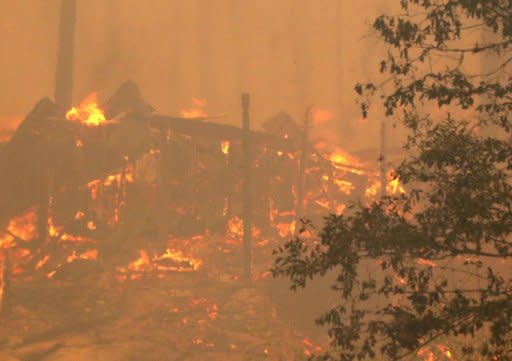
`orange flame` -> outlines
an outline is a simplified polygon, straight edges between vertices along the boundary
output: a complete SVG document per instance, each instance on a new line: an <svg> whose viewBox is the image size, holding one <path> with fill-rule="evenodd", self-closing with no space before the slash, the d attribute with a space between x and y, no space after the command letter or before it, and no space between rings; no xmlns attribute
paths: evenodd
<svg viewBox="0 0 512 361"><path fill-rule="evenodd" d="M70 256L67 257L66 262L71 263L78 259L85 260L97 260L98 255L98 251L96 249L93 249L86 251L83 253L78 255L75 250Z"/></svg>
<svg viewBox="0 0 512 361"><path fill-rule="evenodd" d="M181 110L180 113L182 117L187 118L193 119L194 118L206 117L207 115L204 109L207 103L205 99L192 98L193 107L191 108Z"/></svg>
<svg viewBox="0 0 512 361"><path fill-rule="evenodd" d="M221 144L221 150L223 154L227 155L229 154L230 146L230 142L228 141L222 141Z"/></svg>
<svg viewBox="0 0 512 361"><path fill-rule="evenodd" d="M197 271L202 265L202 260L189 257L185 257L181 251L175 250L167 249L165 253L161 256L154 258L154 261L169 260L175 261L179 266L173 266L169 267L165 266L157 266L157 270L172 271L182 272L193 271ZM185 268L179 265L181 263L188 264L192 268Z"/></svg>
<svg viewBox="0 0 512 361"><path fill-rule="evenodd" d="M37 217L35 209L30 209L25 213L10 220L7 229L9 231L4 234L0 235L0 248L12 248L15 243L15 237L27 241L31 240L37 237L36 221Z"/></svg>
<svg viewBox="0 0 512 361"><path fill-rule="evenodd" d="M68 120L80 122L88 126L100 126L106 122L106 118L103 110L99 108L96 93L92 93L83 100L78 107L74 107L66 113L66 117Z"/></svg>

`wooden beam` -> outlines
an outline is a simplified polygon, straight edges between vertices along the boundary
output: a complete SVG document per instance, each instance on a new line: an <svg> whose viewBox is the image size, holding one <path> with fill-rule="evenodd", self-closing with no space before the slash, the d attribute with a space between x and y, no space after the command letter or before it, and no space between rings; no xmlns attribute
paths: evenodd
<svg viewBox="0 0 512 361"><path fill-rule="evenodd" d="M242 140L244 133L243 129L233 126L206 121L206 118L189 119L178 117L157 115L149 117L148 122L155 127L169 126L172 131L176 133L191 136L200 136L217 139L218 141L227 140L231 141L238 140ZM260 146L264 145L285 152L297 150L297 146L293 141L263 133L263 132L250 131L252 141L254 146Z"/></svg>

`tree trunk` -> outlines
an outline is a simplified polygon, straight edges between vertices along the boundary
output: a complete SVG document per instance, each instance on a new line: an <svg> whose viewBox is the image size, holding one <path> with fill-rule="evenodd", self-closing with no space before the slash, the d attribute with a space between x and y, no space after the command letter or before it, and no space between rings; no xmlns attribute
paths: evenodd
<svg viewBox="0 0 512 361"><path fill-rule="evenodd" d="M76 0L62 0L61 7L59 33L59 38L57 58L56 80L55 89L55 102L64 109L68 109L72 107L73 85L73 75L74 49L76 14Z"/></svg>

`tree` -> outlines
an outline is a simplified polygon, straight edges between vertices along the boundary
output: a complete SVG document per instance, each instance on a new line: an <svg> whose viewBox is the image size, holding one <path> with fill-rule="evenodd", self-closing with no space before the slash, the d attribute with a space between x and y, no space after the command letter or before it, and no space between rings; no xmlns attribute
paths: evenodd
<svg viewBox="0 0 512 361"><path fill-rule="evenodd" d="M374 358L398 360L428 355L449 358L508 360L512 357L512 278L508 261L512 254L512 147L510 142L512 95L512 78L510 73L512 33L512 0L400 0L401 13L397 15L382 15L375 20L373 28L389 48L388 55L379 65L384 80L377 84L358 84L355 89L360 96L362 113L366 116L371 98L378 94L388 119L400 119L411 133L405 145L408 157L395 172L409 192L398 197L385 197L370 205L354 204L343 216L328 215L316 238L297 237L275 251L273 275L290 277L292 288L306 287L309 279L331 273L337 275L332 288L340 294L340 303L319 318L318 322L328 326L332 345L332 352L317 356L325 360L348 360ZM495 67L481 72L480 57L491 52L498 60ZM482 32L491 33L492 42L482 43ZM304 229L315 228L308 222L304 222Z"/></svg>

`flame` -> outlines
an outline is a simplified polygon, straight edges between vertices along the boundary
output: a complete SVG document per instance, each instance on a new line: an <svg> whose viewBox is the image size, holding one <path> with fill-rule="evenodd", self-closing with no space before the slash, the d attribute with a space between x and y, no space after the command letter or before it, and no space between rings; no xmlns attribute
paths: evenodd
<svg viewBox="0 0 512 361"><path fill-rule="evenodd" d="M333 182L338 188L340 191L341 192L345 194L350 195L355 188L355 187L352 182L346 180L338 179L334 179Z"/></svg>
<svg viewBox="0 0 512 361"><path fill-rule="evenodd" d="M83 253L79 255L77 255L76 251L73 251L71 255L67 257L66 261L68 262L66 263L71 263L75 261L80 259L83 260L97 260L98 255L98 251L95 249L90 249L92 250L88 250Z"/></svg>
<svg viewBox="0 0 512 361"><path fill-rule="evenodd" d="M106 122L106 118L103 110L99 108L96 93L92 93L82 101L78 107L74 107L66 113L66 117L68 120L80 122L88 126L100 126Z"/></svg>
<svg viewBox="0 0 512 361"><path fill-rule="evenodd" d="M438 345L437 346L438 350L442 352L448 359L452 359L453 357L453 355L449 349L445 345L441 344L440 344Z"/></svg>
<svg viewBox="0 0 512 361"><path fill-rule="evenodd" d="M91 195L91 200L96 200L97 198L100 186L108 187L116 184L118 185L122 183L123 177L123 173L120 172L115 174L110 175L103 179L98 179L91 181L87 183L87 187L90 191ZM124 181L128 183L134 183L135 180L134 169L132 166L127 166L124 171L124 177Z"/></svg>
<svg viewBox="0 0 512 361"><path fill-rule="evenodd" d="M24 213L10 220L7 229L8 232L0 235L0 248L10 248L14 247L16 237L22 240L28 241L33 239L37 237L37 233L36 224L37 217L35 209L30 209Z"/></svg>
<svg viewBox="0 0 512 361"><path fill-rule="evenodd" d="M279 237L284 238L291 236L295 233L296 227L296 221L292 221L294 222L286 223L280 223L276 224L276 228L277 228L279 232Z"/></svg>
<svg viewBox="0 0 512 361"><path fill-rule="evenodd" d="M400 193L402 194L405 193L405 189L401 186L400 182L399 177L396 177L390 181L387 186L387 192L394 195Z"/></svg>
<svg viewBox="0 0 512 361"><path fill-rule="evenodd" d="M230 141L222 141L221 144L221 150L223 154L227 155L229 154L230 146Z"/></svg>
<svg viewBox="0 0 512 361"><path fill-rule="evenodd" d="M48 220L48 233L50 237L54 238L59 237L61 229L56 227L53 222L53 220L54 219L50 218Z"/></svg>
<svg viewBox="0 0 512 361"><path fill-rule="evenodd" d="M429 347L424 347L419 350L418 349L417 355L421 357L425 361L435 361L436 359L436 355L433 351L439 352L445 357L450 360L453 359L453 355L449 348L446 346L442 344L437 344L439 345Z"/></svg>
<svg viewBox="0 0 512 361"><path fill-rule="evenodd" d="M369 198L375 197L378 193L380 189L380 184L378 180L375 180L365 191L365 196Z"/></svg>
<svg viewBox="0 0 512 361"><path fill-rule="evenodd" d="M208 116L204 110L204 106L205 107L207 103L205 99L192 98L192 101L193 107L191 108L181 110L180 113L182 117L191 119L204 117Z"/></svg>
<svg viewBox="0 0 512 361"><path fill-rule="evenodd" d="M196 259L189 257L185 257L181 251L175 250L167 249L165 253L158 257L154 258L154 261L171 260L177 263L177 266L157 266L158 270L183 272L198 271L202 265L202 261L200 259ZM187 264L191 267L184 267L179 264Z"/></svg>
<svg viewBox="0 0 512 361"><path fill-rule="evenodd" d="M167 249L163 254L158 256L156 255L151 258L146 250L139 250L139 258L132 262L125 268L118 268L118 271L123 274L129 271L138 274L131 275L130 279L140 279L141 273L156 272L193 272L199 270L203 264L202 260L184 255L182 251L171 249ZM123 280L125 278L119 277L118 278ZM159 277L164 275L158 274Z"/></svg>
<svg viewBox="0 0 512 361"><path fill-rule="evenodd" d="M140 272L142 271L149 266L150 266L150 260L148 255L146 251L144 250L140 250L139 253L139 258L128 265L128 269L132 271Z"/></svg>
<svg viewBox="0 0 512 361"><path fill-rule="evenodd" d="M357 168L362 167L362 162L358 159L347 152L339 148L338 148L328 156L334 168L339 169L346 170L352 172L352 173L362 175L366 173L362 170Z"/></svg>

